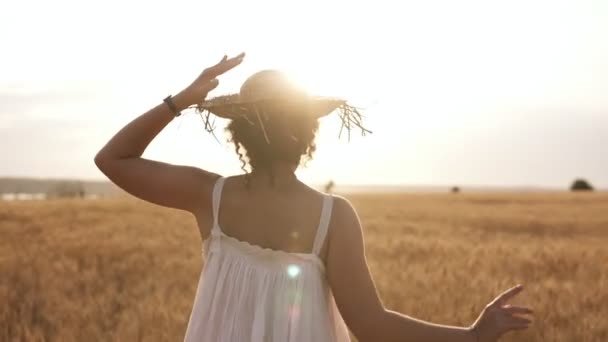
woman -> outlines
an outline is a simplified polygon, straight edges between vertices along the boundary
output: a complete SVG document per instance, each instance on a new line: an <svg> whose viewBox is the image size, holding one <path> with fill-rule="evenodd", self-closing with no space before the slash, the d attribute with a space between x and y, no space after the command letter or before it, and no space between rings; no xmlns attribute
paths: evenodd
<svg viewBox="0 0 608 342"><path fill-rule="evenodd" d="M478 342L495 341L507 331L527 328L531 320L517 315L532 313L529 308L507 305L507 301L523 289L519 285L506 291L485 307L477 320L469 328L434 324L385 309L377 293L366 262L362 229L355 209L345 198L321 193L302 183L294 174L303 157L310 157L315 148L314 140L319 118L339 109L349 129L351 123L361 124L351 108L339 99L311 97L287 81L282 73L275 71L262 71L249 78L242 86L239 94L203 101L209 92L218 85L217 77L240 64L245 54L229 59L225 56L219 63L203 71L195 81L178 94L165 100L121 129L96 155L95 163L113 182L136 197L159 205L189 211L196 218L206 253L205 260L185 337L185 341L349 341L348 327L359 341L427 341ZM226 177L194 167L173 165L141 158L143 152L156 135L184 109L196 105L202 111L231 119L227 128L243 166L251 166L251 172L236 176Z"/></svg>

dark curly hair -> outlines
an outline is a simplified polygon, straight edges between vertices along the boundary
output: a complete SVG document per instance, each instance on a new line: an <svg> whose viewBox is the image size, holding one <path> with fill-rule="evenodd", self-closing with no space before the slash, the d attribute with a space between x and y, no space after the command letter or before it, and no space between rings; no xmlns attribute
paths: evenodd
<svg viewBox="0 0 608 342"><path fill-rule="evenodd" d="M241 164L241 168L246 174L246 181L249 186L249 173L247 166L251 171L258 170L267 170L271 177L271 185L275 181L272 172L272 166L279 162L291 164L298 166L312 159L312 156L316 149L315 139L319 124L318 119L313 117L291 112L283 114L266 110L265 114L253 118L249 117L240 117L231 120L225 129L230 135L229 142L233 143Z"/></svg>

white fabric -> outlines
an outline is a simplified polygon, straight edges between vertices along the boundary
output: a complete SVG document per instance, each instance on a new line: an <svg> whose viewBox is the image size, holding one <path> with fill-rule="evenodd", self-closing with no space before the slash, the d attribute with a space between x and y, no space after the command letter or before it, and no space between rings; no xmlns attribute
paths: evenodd
<svg viewBox="0 0 608 342"><path fill-rule="evenodd" d="M325 275L325 267L318 254L324 242L331 216L333 196L325 195L319 224L311 253L293 253L265 248L228 236L221 231L218 220L221 193L225 178L221 177L216 183L213 192L213 226L210 235L204 242L205 259L185 336L184 342L231 342L236 341L269 342L337 342L350 341L348 330L337 308Z"/></svg>

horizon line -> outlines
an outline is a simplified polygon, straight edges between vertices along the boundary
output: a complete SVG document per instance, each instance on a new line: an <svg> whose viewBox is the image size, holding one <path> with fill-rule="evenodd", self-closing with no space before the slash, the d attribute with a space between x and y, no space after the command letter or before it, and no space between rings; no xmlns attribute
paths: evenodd
<svg viewBox="0 0 608 342"><path fill-rule="evenodd" d="M473 189L524 189L547 190L555 191L556 190L569 190L569 184L565 186L530 184L484 184L462 183L458 184L434 183L338 183L334 181L334 188L369 188L374 187L378 188L383 187L408 188L441 188L450 189L456 187L462 190L466 188ZM0 179L18 179L27 180L50 181L79 181L86 182L107 183L114 184L112 181L106 178L72 177L55 177L0 175ZM307 184L317 187L322 187L329 182L312 182ZM595 188L596 191L608 191L607 187L600 186ZM577 179L579 178L574 178L572 182Z"/></svg>

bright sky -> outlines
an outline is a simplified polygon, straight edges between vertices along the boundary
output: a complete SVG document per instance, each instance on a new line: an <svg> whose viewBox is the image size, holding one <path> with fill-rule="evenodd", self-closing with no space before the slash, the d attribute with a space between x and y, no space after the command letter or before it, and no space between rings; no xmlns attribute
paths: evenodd
<svg viewBox="0 0 608 342"><path fill-rule="evenodd" d="M608 2L600 0L422 1L186 1L20 1L3 3L0 20L0 176L72 177L104 179L93 163L94 153L122 126L188 84L203 68L217 61L224 54L248 53L244 63L222 79L212 96L235 91L249 74L264 68L279 68L291 73L315 94L347 97L355 105L364 107L371 136L337 140L338 118L334 115L323 120L315 159L298 173L306 181L316 183L334 179L338 184L525 185L565 187L576 177L586 177L594 185L608 188ZM230 145L220 145L205 132L198 116L188 114L173 121L150 146L144 157L175 163L194 165L226 175L240 173L240 164Z"/></svg>

